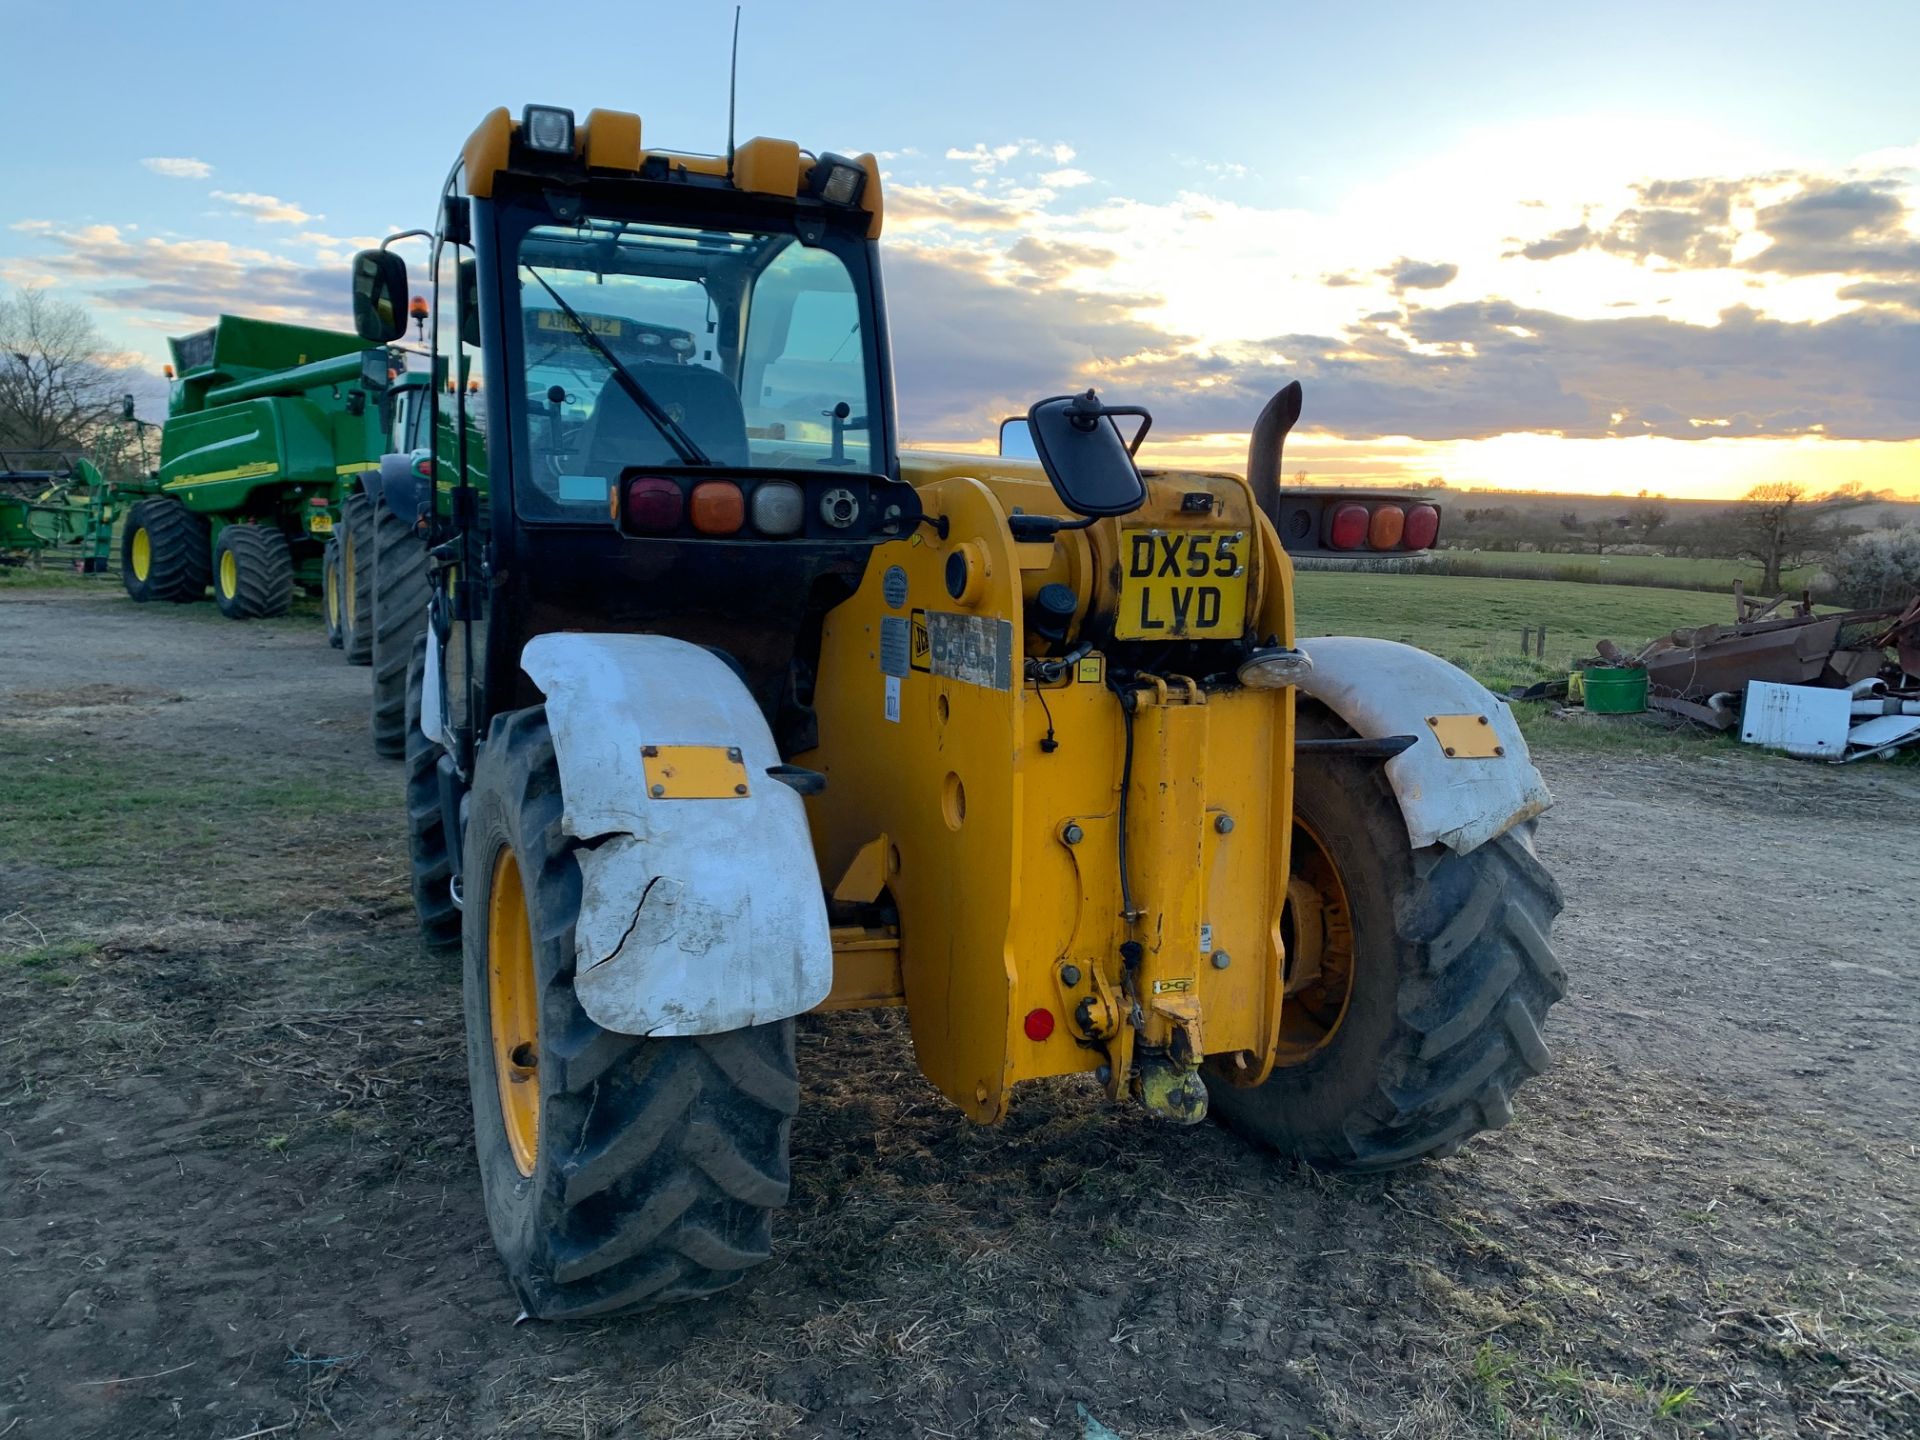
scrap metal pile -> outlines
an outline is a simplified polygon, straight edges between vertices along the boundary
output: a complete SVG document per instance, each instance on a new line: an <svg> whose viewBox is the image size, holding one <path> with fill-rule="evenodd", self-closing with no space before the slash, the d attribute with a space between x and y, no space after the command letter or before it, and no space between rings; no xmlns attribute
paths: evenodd
<svg viewBox="0 0 1920 1440"><path fill-rule="evenodd" d="M1629 655L1608 640L1597 645L1600 662L1612 667L1645 669L1648 707L1723 731L1740 726L1743 740L1807 758L1851 760L1886 754L1920 740L1920 597L1903 606L1817 614L1807 594L1790 606L1786 595L1765 603L1748 599L1736 584L1734 623L1674 630Z"/></svg>

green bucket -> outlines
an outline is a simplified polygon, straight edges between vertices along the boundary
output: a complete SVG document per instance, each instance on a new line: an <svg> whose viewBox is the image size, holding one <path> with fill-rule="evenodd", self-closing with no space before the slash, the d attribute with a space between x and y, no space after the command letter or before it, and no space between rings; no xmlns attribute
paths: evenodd
<svg viewBox="0 0 1920 1440"><path fill-rule="evenodd" d="M1589 713L1619 714L1639 713L1646 709L1648 682L1647 672L1640 668L1589 668L1584 673L1584 705Z"/></svg>

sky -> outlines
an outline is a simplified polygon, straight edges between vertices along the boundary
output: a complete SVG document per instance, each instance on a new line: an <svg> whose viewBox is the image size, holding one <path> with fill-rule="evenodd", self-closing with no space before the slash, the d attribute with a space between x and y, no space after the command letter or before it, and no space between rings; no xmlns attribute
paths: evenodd
<svg viewBox="0 0 1920 1440"><path fill-rule="evenodd" d="M888 203L882 249L906 440L977 447L1036 398L1087 385L1154 411L1154 459L1239 467L1251 422L1275 387L1299 378L1307 400L1285 469L1317 480L1727 497L1771 480L1920 494L1920 4L1463 4L854 4L744 3L737 131L882 158ZM725 147L730 3L575 0L550 6L412 3L391 23L375 8L197 0L194 5L0 0L0 53L20 58L0 92L0 287L44 286L90 307L115 353L156 372L166 339L230 311L346 327L346 257L386 233L425 224L453 154L486 109L535 102L639 111L649 146L714 153Z"/></svg>

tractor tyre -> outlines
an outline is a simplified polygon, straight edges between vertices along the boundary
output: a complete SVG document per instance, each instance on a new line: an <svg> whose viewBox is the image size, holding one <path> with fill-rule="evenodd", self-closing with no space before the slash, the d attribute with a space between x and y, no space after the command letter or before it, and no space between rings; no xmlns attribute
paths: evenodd
<svg viewBox="0 0 1920 1440"><path fill-rule="evenodd" d="M201 599L210 580L209 525L173 497L155 496L133 505L123 529L121 563L123 585L130 597L138 602L166 601L183 602Z"/></svg>
<svg viewBox="0 0 1920 1440"><path fill-rule="evenodd" d="M341 556L342 646L346 662L363 667L371 663L373 602L372 595L375 549L373 541L373 501L363 492L356 491L343 500L339 540Z"/></svg>
<svg viewBox="0 0 1920 1440"><path fill-rule="evenodd" d="M423 940L430 949L445 950L460 945L462 920L453 898L451 856L442 807L437 769L441 746L426 736L421 724L425 653L429 637L424 632L415 638L407 677L406 798L409 828L410 885Z"/></svg>
<svg viewBox="0 0 1920 1440"><path fill-rule="evenodd" d="M772 1213L789 1197L789 1127L799 1101L792 1019L712 1035L648 1038L605 1031L588 1018L574 994L575 924L583 888L575 838L564 833L561 782L542 706L497 716L478 760L463 848L465 884L464 991L470 1083L486 1211L495 1244L528 1315L543 1318L577 1318L701 1297L731 1285L769 1255Z"/></svg>
<svg viewBox="0 0 1920 1440"><path fill-rule="evenodd" d="M371 654L373 670L372 731L375 752L385 758L400 759L405 755L407 671L414 639L426 631L429 584L426 546L410 524L384 506L376 505L372 525L374 598Z"/></svg>
<svg viewBox="0 0 1920 1440"><path fill-rule="evenodd" d="M1314 756L1296 765L1291 898L1283 924L1291 971L1282 1013L1280 1058L1266 1083L1236 1087L1225 1068L1205 1070L1213 1114L1239 1133L1325 1170L1378 1171L1453 1154L1470 1135L1508 1122L1514 1089L1547 1067L1550 1057L1540 1032L1548 1009L1566 994L1565 976L1548 943L1549 928L1563 904L1558 886L1534 853L1532 822L1525 822L1464 856L1437 845L1414 850L1381 762ZM1300 702L1300 736L1348 737L1353 734L1320 705Z"/></svg>
<svg viewBox="0 0 1920 1440"><path fill-rule="evenodd" d="M344 620L340 573L340 540L336 537L328 539L324 550L322 569L322 604L327 640L331 648L342 649L344 641L343 626Z"/></svg>
<svg viewBox="0 0 1920 1440"><path fill-rule="evenodd" d="M286 614L291 605L294 582L290 548L284 533L265 525L229 524L221 530L213 551L215 601L221 613L230 619L262 618Z"/></svg>

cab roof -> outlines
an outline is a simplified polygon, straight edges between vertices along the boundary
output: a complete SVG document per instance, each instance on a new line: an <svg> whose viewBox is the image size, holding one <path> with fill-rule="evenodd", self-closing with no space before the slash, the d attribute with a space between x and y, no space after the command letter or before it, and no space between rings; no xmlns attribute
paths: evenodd
<svg viewBox="0 0 1920 1440"><path fill-rule="evenodd" d="M595 108L574 125L572 155L543 153L518 142L522 126L505 107L496 107L483 118L462 147L465 192L477 198L490 198L501 174L542 175L557 167L585 168L589 176L672 179L699 176L709 184L716 180L741 192L791 199L810 193L810 177L822 158L801 150L795 142L755 136L736 147L730 168L726 157L646 149L642 143L642 122L637 114ZM868 216L867 236L877 238L881 232L884 206L878 163L873 154L862 154L846 162L865 172L855 205Z"/></svg>

